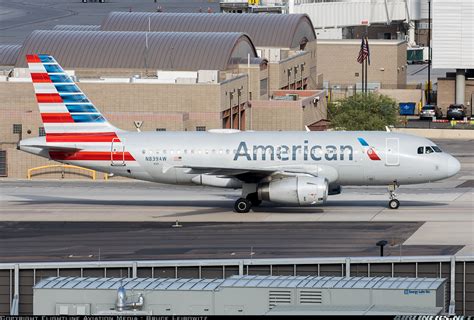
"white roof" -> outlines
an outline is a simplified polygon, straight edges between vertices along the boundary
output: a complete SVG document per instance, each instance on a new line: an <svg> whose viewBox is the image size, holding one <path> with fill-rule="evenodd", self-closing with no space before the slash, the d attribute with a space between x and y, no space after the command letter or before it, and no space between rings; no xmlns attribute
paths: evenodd
<svg viewBox="0 0 474 320"><path fill-rule="evenodd" d="M125 289L146 290L196 290L211 291L220 288L240 287L255 288L326 288L330 289L337 288L372 289L423 290L437 290L445 281L445 279L439 278L399 278L377 277L334 277L330 276L326 277L304 276L235 276L225 279L196 279L152 278L92 278L70 277L51 277L43 280L35 285L35 289L117 289L122 285Z"/></svg>

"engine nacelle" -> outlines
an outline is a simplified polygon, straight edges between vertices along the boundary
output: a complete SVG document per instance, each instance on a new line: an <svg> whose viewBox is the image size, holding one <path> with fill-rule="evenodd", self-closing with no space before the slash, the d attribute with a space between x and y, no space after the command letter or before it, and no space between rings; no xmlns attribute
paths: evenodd
<svg viewBox="0 0 474 320"><path fill-rule="evenodd" d="M296 176L279 179L259 185L258 190L257 189L259 199L273 202L303 206L308 206L326 202L328 194L328 183L326 179L318 177Z"/></svg>

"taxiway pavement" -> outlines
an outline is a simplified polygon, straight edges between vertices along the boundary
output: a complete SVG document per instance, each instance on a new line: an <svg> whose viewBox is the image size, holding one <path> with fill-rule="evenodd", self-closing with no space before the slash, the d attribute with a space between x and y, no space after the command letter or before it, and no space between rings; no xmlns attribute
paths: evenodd
<svg viewBox="0 0 474 320"><path fill-rule="evenodd" d="M412 186L402 186L398 192L401 205L398 210L387 209L388 194L385 187L346 187L342 194L330 197L325 205L311 208L282 207L266 204L247 214L237 214L232 211L234 201L239 195L239 191L197 186L187 187L128 181L99 182L85 181L48 181L0 180L0 228L13 231L0 233L1 252L17 252L17 259L28 259L36 256L51 257L65 256L69 252L74 256L74 251L68 248L98 248L91 243L106 244L101 250L105 252L115 252L114 246L124 251L123 255L151 258L148 253L155 252L154 258L183 258L222 257L249 251L251 247L261 248L262 257L293 256L316 256L369 255L376 254L374 243L383 238L392 242L392 249L402 244L404 254L443 254L474 255L474 154L473 141L437 141L439 145L461 161L461 171L455 176L444 181ZM176 244L168 254L158 251L158 239L173 239ZM103 233L99 230L109 230L110 222L121 222L122 232ZM30 234L31 222L36 222L42 233ZM72 237L73 230L87 235L86 239ZM170 226L178 220L184 226L178 230ZM32 235L20 241L14 234ZM268 239L268 243L252 242L253 239ZM152 247L146 254L137 250ZM361 239L361 234L365 236L361 244L353 246ZM77 255L84 255L84 249L79 249ZM183 243L178 240L182 237L187 240ZM222 247L216 247L216 243L222 243ZM111 257L118 257L116 253L111 253ZM28 250L28 244L39 244L32 246ZM129 251L130 246L138 249ZM37 248L45 248L43 253ZM107 241L100 237L109 237Z"/></svg>

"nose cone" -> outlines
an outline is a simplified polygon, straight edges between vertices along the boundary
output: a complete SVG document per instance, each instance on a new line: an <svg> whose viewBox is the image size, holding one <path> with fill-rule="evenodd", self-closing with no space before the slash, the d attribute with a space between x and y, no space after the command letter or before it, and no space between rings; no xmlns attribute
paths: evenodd
<svg viewBox="0 0 474 320"><path fill-rule="evenodd" d="M459 172L461 167L460 163L455 157L451 156L449 156L448 160L447 173L448 177L452 177L453 176Z"/></svg>

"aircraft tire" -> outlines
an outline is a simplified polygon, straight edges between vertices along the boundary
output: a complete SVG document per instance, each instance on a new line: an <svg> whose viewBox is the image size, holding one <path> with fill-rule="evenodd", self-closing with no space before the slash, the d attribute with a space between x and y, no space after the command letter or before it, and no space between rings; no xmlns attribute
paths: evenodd
<svg viewBox="0 0 474 320"><path fill-rule="evenodd" d="M389 208L392 209L398 209L400 205L400 203L397 199L393 199L389 201Z"/></svg>
<svg viewBox="0 0 474 320"><path fill-rule="evenodd" d="M240 213L248 213L250 210L252 206L252 202L244 198L240 198L235 202L234 207L235 212Z"/></svg>

